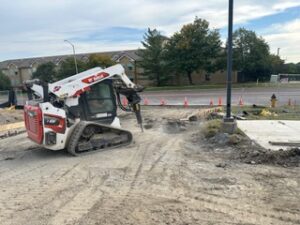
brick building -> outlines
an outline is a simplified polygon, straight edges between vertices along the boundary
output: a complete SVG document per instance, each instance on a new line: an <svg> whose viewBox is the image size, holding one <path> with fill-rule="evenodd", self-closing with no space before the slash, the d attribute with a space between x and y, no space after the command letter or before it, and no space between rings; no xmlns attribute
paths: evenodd
<svg viewBox="0 0 300 225"><path fill-rule="evenodd" d="M17 59L0 62L0 68L3 73L9 77L13 86L16 87L21 86L24 81L32 78L32 75L36 70L39 65L46 62L52 62L56 65L59 66L62 61L69 57L72 57L72 55L61 55L57 56L39 57L31 58ZM138 84L149 86L153 85L152 81L148 80L148 79L143 73L143 68L140 67L138 62L142 59L136 54L137 50L128 50L126 51L122 51L102 52L83 54L76 54L76 59L84 61L88 60L89 55L93 54L104 55L108 56L114 61L123 65L127 74L131 80ZM192 76L195 84L202 84L206 83L209 84L226 83L226 71L219 71L212 74L208 74L204 71L196 73L195 72ZM187 85L188 81L186 76L175 75L168 83L172 85ZM237 82L237 74L235 71L233 74L233 83Z"/></svg>

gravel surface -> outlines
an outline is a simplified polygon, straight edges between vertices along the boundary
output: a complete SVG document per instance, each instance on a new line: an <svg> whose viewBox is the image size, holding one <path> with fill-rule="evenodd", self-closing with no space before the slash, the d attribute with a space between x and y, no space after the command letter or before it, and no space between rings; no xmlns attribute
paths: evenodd
<svg viewBox="0 0 300 225"><path fill-rule="evenodd" d="M21 110L10 110L0 109L0 126L4 124L8 124L16 122L19 122L23 120L23 111Z"/></svg>

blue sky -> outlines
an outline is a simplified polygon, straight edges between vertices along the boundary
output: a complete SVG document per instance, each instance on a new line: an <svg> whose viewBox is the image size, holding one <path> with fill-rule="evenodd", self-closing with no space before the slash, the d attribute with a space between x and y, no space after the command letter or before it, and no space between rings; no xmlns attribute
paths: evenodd
<svg viewBox="0 0 300 225"><path fill-rule="evenodd" d="M248 29L253 30L262 35L268 34L270 31L269 29L275 24L286 23L300 18L300 6L298 7L292 7L285 10L271 15L265 16L255 19L253 19L243 23L239 23L234 25L234 29L236 29L242 26ZM223 37L227 37L227 28L223 27L220 31Z"/></svg>
<svg viewBox="0 0 300 225"><path fill-rule="evenodd" d="M159 29L163 34L170 36L184 24L192 22L196 16L208 20L213 28L220 29L222 40L225 41L227 36L227 8L228 0L212 0L208 1L196 0L112 0L108 1L102 0L54 0L50 1L44 0L0 0L2 11L0 15L0 60L17 58L65 54L70 54L72 48L62 40L68 39L73 42L78 53L104 51L132 49L141 47L140 41L148 27ZM270 45L272 54L276 52L279 47L281 57L288 62L300 62L300 0L270 0L266 1L254 0L235 0L234 28L244 27L255 31L265 39Z"/></svg>

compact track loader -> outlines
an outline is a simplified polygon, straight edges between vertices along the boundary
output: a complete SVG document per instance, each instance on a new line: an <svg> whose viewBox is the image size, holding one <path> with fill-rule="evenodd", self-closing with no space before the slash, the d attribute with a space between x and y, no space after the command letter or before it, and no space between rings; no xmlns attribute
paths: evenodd
<svg viewBox="0 0 300 225"><path fill-rule="evenodd" d="M129 144L132 140L132 133L121 128L119 119L117 116L117 105L123 110L134 112L136 116L138 124L142 127L142 120L140 106L140 98L138 94L143 88L134 84L126 75L124 69L121 65L115 65L105 69L97 67L53 83L46 83L36 79L26 81L25 86L28 92L28 100L24 108L24 114L25 124L28 136L31 140L48 149L55 150L67 149L67 151L73 155L79 155L84 153L122 146ZM127 106L122 105L121 95L125 96L128 102Z"/></svg>

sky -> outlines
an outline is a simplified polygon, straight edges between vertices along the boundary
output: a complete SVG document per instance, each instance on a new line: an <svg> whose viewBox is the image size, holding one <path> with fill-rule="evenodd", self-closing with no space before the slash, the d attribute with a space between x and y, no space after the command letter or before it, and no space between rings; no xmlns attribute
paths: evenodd
<svg viewBox="0 0 300 225"><path fill-rule="evenodd" d="M72 47L63 40L69 40L74 44L77 53L97 52L106 51L135 49L141 47L141 41L148 27L157 29L167 36L171 36L174 32L179 31L182 25L193 22L195 16L208 20L211 27L220 30L222 40L226 41L227 35L228 0L122 0L13 0L0 0L1 9L0 18L0 61L12 59L67 54L72 54ZM276 54L280 47L280 56L287 62L300 62L300 0L234 0L234 28L244 27L255 31L269 43L271 53Z"/></svg>

